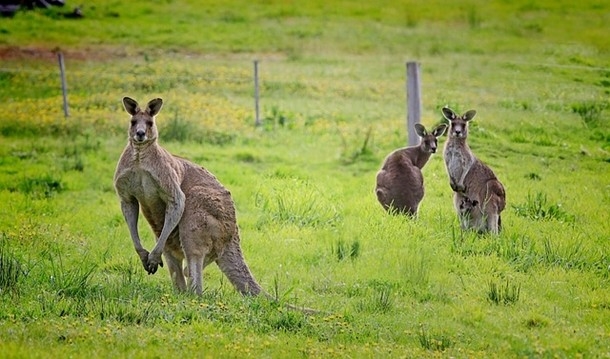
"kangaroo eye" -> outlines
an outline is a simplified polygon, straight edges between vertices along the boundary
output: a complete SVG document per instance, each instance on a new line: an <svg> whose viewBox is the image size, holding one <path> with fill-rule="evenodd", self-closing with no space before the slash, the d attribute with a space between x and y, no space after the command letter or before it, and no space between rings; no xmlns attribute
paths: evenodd
<svg viewBox="0 0 610 359"><path fill-rule="evenodd" d="M146 121L146 123L148 127L152 127L153 125L153 121Z"/></svg>
<svg viewBox="0 0 610 359"><path fill-rule="evenodd" d="M135 126L137 122L136 120L131 120L131 126Z"/></svg>

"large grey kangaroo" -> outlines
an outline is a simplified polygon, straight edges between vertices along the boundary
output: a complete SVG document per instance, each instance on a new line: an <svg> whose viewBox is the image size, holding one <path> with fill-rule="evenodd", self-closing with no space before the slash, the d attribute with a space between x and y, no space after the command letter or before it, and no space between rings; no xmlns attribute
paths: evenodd
<svg viewBox="0 0 610 359"><path fill-rule="evenodd" d="M445 132L447 124L440 124L429 133L422 124L415 124L414 129L421 139L419 145L398 149L389 154L384 161L383 165L376 177L376 187L375 192L380 203L388 212L396 209L397 213L413 216L417 214L419 205L424 195L424 182L421 170L428 161L431 156L437 149L437 138Z"/></svg>
<svg viewBox="0 0 610 359"><path fill-rule="evenodd" d="M134 246L146 271L153 275L163 263L161 257L163 253L174 287L179 291L187 291L186 275L188 279L188 289L202 295L202 271L208 264L215 262L239 292L245 295L258 295L262 288L253 277L241 252L239 230L237 225L234 204L229 191L207 170L185 159L174 156L157 143L158 133L154 118L162 108L162 98L152 99L143 110L136 101L128 97L123 97L124 108L131 117L128 143L119 160L114 177L115 188L120 199L122 212L126 221ZM138 231L138 217L140 208L156 237L156 244L150 253L142 246ZM181 267L186 258L186 268Z"/></svg>
<svg viewBox="0 0 610 359"><path fill-rule="evenodd" d="M501 213L505 207L505 191L503 186L491 169L477 158L472 152L467 143L468 129L468 123L476 116L476 111L470 110L460 116L448 107L444 107L442 111L443 115L450 123L449 138L445 143L444 158L451 188L454 192L454 206L459 217L461 215L460 206L467 200L479 204L470 214L470 220L462 222L465 227L483 232L499 233L501 226Z"/></svg>

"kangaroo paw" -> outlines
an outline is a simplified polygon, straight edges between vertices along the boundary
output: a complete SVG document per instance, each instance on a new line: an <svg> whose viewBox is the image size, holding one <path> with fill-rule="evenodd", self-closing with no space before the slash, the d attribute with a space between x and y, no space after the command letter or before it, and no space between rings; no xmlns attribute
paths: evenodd
<svg viewBox="0 0 610 359"><path fill-rule="evenodd" d="M450 185L451 189L455 192L458 192L457 188L457 184L456 184L452 181L451 180Z"/></svg>
<svg viewBox="0 0 610 359"><path fill-rule="evenodd" d="M146 263L144 263L145 268L148 273L149 274L155 274L159 266L163 268L163 263L161 257L161 255L156 255L152 253L151 252L148 256Z"/></svg>
<svg viewBox="0 0 610 359"><path fill-rule="evenodd" d="M453 191L455 192L462 193L462 194L466 193L466 188L464 185L460 185L453 182L451 182L450 185Z"/></svg>
<svg viewBox="0 0 610 359"><path fill-rule="evenodd" d="M138 251L138 255L141 261L144 268L148 271L148 264L147 266L148 261L149 253L148 251L143 249L144 250Z"/></svg>

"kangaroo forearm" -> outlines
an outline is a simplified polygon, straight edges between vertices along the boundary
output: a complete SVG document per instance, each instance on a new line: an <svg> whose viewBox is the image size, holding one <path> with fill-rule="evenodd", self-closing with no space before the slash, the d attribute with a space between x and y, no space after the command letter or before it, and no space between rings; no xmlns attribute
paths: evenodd
<svg viewBox="0 0 610 359"><path fill-rule="evenodd" d="M181 218L184 211L185 206L184 193L171 205L168 204L166 210L164 223L162 231L157 240L157 242L152 252L156 253L160 253L162 252L166 242L172 232L178 224Z"/></svg>
<svg viewBox="0 0 610 359"><path fill-rule="evenodd" d="M450 185L453 191L456 192L464 192L465 190L465 184L464 184L466 176L466 172L462 172L460 173L456 173L452 175L449 176L450 181Z"/></svg>
<svg viewBox="0 0 610 359"><path fill-rule="evenodd" d="M138 228L139 204L136 202L132 202L122 201L121 206L122 212L127 224L133 244L135 249L139 254L145 250L141 244L141 241L139 237Z"/></svg>
<svg viewBox="0 0 610 359"><path fill-rule="evenodd" d="M458 188L460 188L464 190L465 192L465 186L464 182L468 172L467 171L463 171L463 172L457 183Z"/></svg>

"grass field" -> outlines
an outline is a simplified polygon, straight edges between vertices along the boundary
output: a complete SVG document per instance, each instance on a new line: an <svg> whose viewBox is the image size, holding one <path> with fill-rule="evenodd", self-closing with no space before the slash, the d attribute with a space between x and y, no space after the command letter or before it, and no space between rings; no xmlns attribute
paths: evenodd
<svg viewBox="0 0 610 359"><path fill-rule="evenodd" d="M71 7L22 11L12 18L0 18L0 100L0 357L160 357L168 355L191 357L610 357L610 40L608 36L610 5L605 1L423 1L308 1L91 1L82 7L84 19L65 18ZM128 95L143 103L160 96L166 104L157 119L161 145L208 168L230 190L235 200L244 254L255 277L280 305L261 298L241 298L213 264L205 272L203 297L174 293L166 268L148 277L132 246L112 183L116 163L125 144L129 117L122 108L121 98ZM507 190L507 207L502 214L503 230L497 237L461 231L452 206L452 194L440 152L424 168L426 193L416 220L385 214L373 193L375 175L387 153L405 145L405 61L420 61L422 72L423 123L428 128L442 121L441 106L448 105L460 112L477 109L468 140L473 151L495 171ZM253 60L260 60L262 126L254 127ZM70 117L64 115L56 51L63 52L66 62ZM285 309L286 302L327 311L314 317ZM139 230L149 251L155 239L144 221Z"/></svg>

